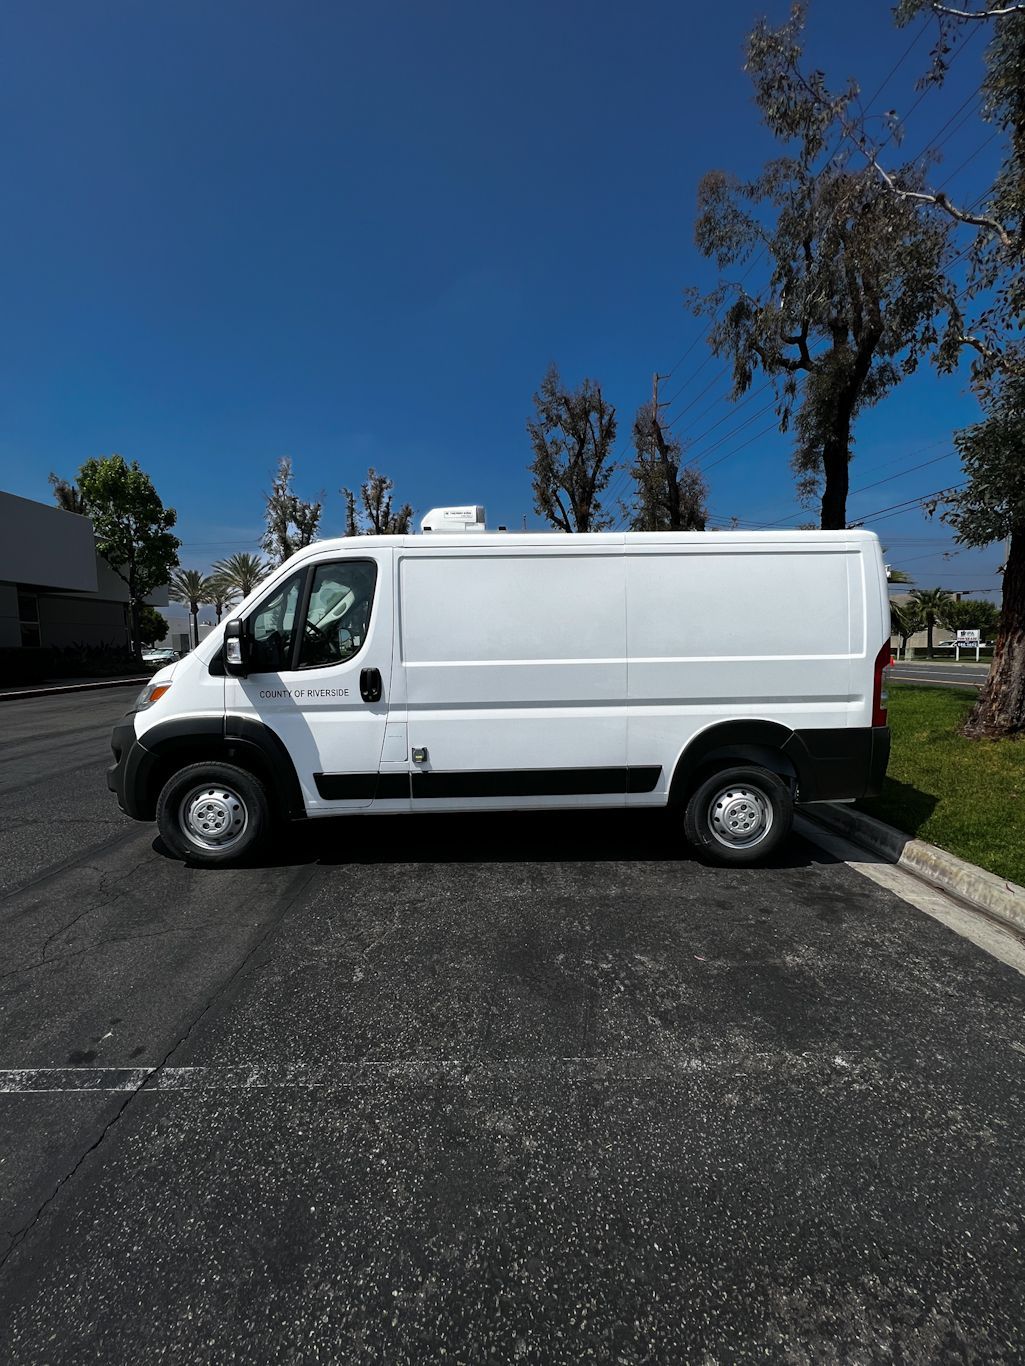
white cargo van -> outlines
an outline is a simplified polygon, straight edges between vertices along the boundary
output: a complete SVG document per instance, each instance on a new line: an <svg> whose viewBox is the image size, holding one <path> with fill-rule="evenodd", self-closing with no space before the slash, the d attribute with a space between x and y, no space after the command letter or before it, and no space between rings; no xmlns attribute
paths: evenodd
<svg viewBox="0 0 1025 1366"><path fill-rule="evenodd" d="M485 532L460 508L456 531L446 534L444 510L424 519L432 534L320 541L290 558L188 656L157 673L113 734L114 764L107 779L125 813L156 822L169 849L198 864L225 864L252 852L275 822L354 814L672 806L690 843L717 862L746 865L766 856L789 831L794 804L877 793L889 754L882 672L889 660L890 619L885 573L877 537L865 532L510 534Z"/></svg>

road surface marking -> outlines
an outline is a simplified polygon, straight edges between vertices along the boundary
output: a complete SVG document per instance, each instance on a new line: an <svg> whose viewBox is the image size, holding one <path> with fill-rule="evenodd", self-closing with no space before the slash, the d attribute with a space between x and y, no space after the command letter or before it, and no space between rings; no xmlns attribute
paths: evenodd
<svg viewBox="0 0 1025 1366"><path fill-rule="evenodd" d="M931 682L940 683L951 686L972 687L981 687L986 680L982 678L974 680L962 680L915 673L916 674L892 674L893 681L924 682Z"/></svg>
<svg viewBox="0 0 1025 1366"><path fill-rule="evenodd" d="M973 909L901 868L798 815L794 828L804 837L863 876L871 880L1019 972L1025 976L1025 941L980 910Z"/></svg>
<svg viewBox="0 0 1025 1366"><path fill-rule="evenodd" d="M782 1072L788 1075L816 1072L854 1077L876 1069L876 1060L789 1051L748 1051L741 1047L728 1052L594 1057L511 1057L495 1059L389 1059L377 1061L342 1060L323 1065L288 1064L146 1068L111 1067L19 1068L0 1069L0 1094L72 1094L101 1092L155 1094L208 1091L290 1089L335 1089L357 1085L380 1085L382 1080L432 1084L441 1081L472 1083L511 1080L534 1084L545 1079L564 1082L673 1080L711 1073L740 1075Z"/></svg>

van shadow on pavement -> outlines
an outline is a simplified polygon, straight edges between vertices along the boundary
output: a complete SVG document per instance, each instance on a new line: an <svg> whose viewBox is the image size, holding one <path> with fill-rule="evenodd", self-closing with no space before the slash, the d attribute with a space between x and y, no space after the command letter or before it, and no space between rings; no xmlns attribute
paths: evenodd
<svg viewBox="0 0 1025 1366"><path fill-rule="evenodd" d="M245 864L254 869L310 864L330 866L377 864L446 863L701 862L684 840L681 813L661 811L595 811L488 812L321 818L286 826L261 850L255 851ZM793 832L776 852L759 866L770 868L801 868L812 864L810 845ZM152 847L164 857L171 857L158 836ZM832 861L829 856L815 850L815 861Z"/></svg>
<svg viewBox="0 0 1025 1366"><path fill-rule="evenodd" d="M937 797L912 785L887 777L879 797L865 800L859 803L859 808L875 818L894 825L913 839L932 814L938 803Z"/></svg>

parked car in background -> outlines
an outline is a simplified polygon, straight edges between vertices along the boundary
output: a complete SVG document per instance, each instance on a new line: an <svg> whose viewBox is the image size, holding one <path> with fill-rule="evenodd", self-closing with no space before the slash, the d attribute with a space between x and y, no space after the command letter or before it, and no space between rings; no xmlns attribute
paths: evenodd
<svg viewBox="0 0 1025 1366"><path fill-rule="evenodd" d="M143 650L142 659L144 664L156 666L162 666L179 661L181 657L179 652L170 648L152 648Z"/></svg>

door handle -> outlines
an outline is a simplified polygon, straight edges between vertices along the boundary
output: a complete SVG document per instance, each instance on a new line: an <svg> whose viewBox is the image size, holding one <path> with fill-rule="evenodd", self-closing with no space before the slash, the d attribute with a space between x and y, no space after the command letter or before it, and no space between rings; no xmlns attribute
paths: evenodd
<svg viewBox="0 0 1025 1366"><path fill-rule="evenodd" d="M363 668L360 674L360 691L363 701L369 703L380 701L382 696L383 686L380 671L376 668Z"/></svg>

